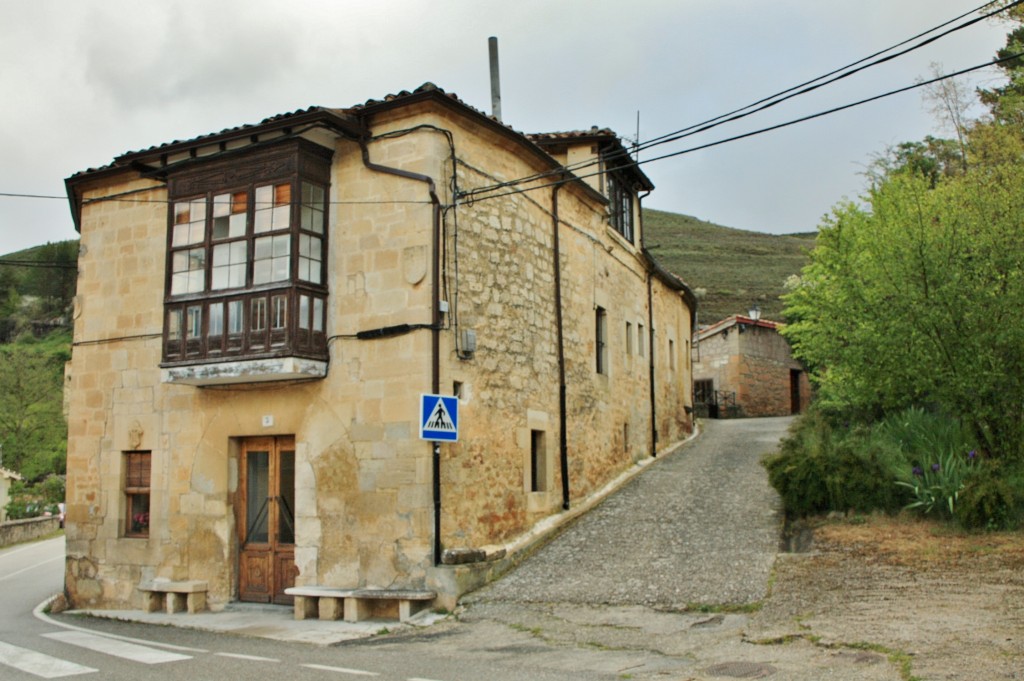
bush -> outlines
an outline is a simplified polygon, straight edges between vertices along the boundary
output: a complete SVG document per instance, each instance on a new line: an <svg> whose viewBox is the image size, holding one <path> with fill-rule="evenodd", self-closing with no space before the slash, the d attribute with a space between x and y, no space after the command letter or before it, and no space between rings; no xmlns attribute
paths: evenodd
<svg viewBox="0 0 1024 681"><path fill-rule="evenodd" d="M1024 483L1024 470L1006 470L1006 466L994 460L986 460L965 483L960 493L955 510L955 518L960 525L968 529L1001 530L1014 530L1018 528L1024 515L1024 494L1021 490Z"/></svg>
<svg viewBox="0 0 1024 681"><path fill-rule="evenodd" d="M782 442L779 453L764 459L770 482L782 497L787 513L797 517L834 511L883 512L894 513L905 507L953 518L977 470L985 467L976 464L972 443L959 421L925 409L913 408L897 412L875 421L859 422L857 418L826 410L816 405L795 423L788 437ZM972 488L972 504L988 503L996 505L1007 496L997 492L993 484ZM994 507L985 513L995 514Z"/></svg>
<svg viewBox="0 0 1024 681"><path fill-rule="evenodd" d="M869 512L878 510L894 512L907 502L907 495L892 483L898 469L906 463L898 449L866 427L835 420L813 408L795 423L788 437L783 441L779 452L764 459L770 482L782 498L787 514L793 518L833 511Z"/></svg>

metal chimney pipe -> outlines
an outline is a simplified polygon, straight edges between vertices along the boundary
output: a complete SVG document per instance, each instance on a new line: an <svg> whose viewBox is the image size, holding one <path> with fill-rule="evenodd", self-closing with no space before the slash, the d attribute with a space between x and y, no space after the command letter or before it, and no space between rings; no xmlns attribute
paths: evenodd
<svg viewBox="0 0 1024 681"><path fill-rule="evenodd" d="M498 42L496 37L491 37L488 39L489 49L490 79L491 85L492 112L492 116L501 122L502 118L498 53Z"/></svg>

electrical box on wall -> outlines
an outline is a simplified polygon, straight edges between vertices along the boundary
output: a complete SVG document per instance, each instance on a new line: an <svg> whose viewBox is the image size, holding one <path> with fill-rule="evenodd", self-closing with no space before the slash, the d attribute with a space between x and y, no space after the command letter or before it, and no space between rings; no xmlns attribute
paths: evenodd
<svg viewBox="0 0 1024 681"><path fill-rule="evenodd" d="M462 351L465 353L475 353L477 348L477 338L475 330L471 329L466 329L462 331Z"/></svg>

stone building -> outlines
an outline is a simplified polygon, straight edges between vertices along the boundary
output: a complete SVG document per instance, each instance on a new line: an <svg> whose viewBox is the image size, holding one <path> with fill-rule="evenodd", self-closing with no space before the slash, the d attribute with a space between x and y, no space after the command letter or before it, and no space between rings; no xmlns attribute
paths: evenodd
<svg viewBox="0 0 1024 681"><path fill-rule="evenodd" d="M22 476L15 472L2 467L0 467L0 522L4 522L8 519L7 514L6 507L10 501L10 488L13 482L23 480Z"/></svg>
<svg viewBox="0 0 1024 681"><path fill-rule="evenodd" d="M699 415L720 418L735 416L758 417L787 415L801 413L810 400L811 390L809 379L802 365L792 357L788 342L778 333L779 323L761 319L756 311L747 316L733 315L701 330L694 336L695 356L693 360L695 409Z"/></svg>
<svg viewBox="0 0 1024 681"><path fill-rule="evenodd" d="M343 109L315 107L117 157L111 164L73 175L66 184L81 242L73 354L68 370L67 592L76 606L138 608L146 599L139 586L163 579L202 589L211 610L235 600L289 603L293 586L433 590L448 607L502 556L635 463L684 438L692 426L690 343L697 304L683 281L661 269L644 249L639 193L654 188L612 132L600 129L526 137L428 83L418 89ZM458 397L458 441L436 445L419 438L422 394Z"/></svg>

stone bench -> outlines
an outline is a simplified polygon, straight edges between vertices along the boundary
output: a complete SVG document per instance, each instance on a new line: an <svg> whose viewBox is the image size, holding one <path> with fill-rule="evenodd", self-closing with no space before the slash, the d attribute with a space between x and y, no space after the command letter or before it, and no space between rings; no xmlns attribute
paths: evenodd
<svg viewBox="0 0 1024 681"><path fill-rule="evenodd" d="M285 593L294 597L294 619L301 620L318 617L323 620L336 620L342 617L348 622L357 622L376 617L405 621L430 604L438 595L433 591L406 589L375 589L371 588L345 589L318 586L286 587Z"/></svg>
<svg viewBox="0 0 1024 681"><path fill-rule="evenodd" d="M208 582L198 580L188 580L176 581L158 578L140 583L138 589L143 592L144 602L144 611L149 612L156 612L163 609L169 614L185 611L189 613L195 613L206 610L207 604Z"/></svg>

